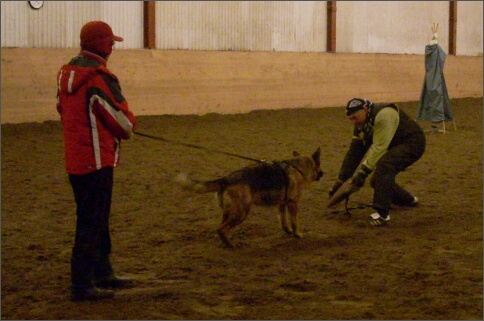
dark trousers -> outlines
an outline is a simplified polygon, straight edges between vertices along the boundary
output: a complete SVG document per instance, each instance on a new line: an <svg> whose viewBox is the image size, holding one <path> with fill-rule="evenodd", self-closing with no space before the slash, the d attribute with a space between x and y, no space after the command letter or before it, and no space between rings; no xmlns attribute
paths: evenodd
<svg viewBox="0 0 484 321"><path fill-rule="evenodd" d="M95 280L105 277L112 273L112 268L109 259L109 255L111 252L111 242L109 228L109 221L113 184L113 168L107 167L85 175L69 175L69 180L73 189L75 200L77 207L76 213L77 217L75 239L74 245L72 250L71 265L71 278L73 290L79 289L80 290L88 288L94 285Z"/></svg>
<svg viewBox="0 0 484 321"><path fill-rule="evenodd" d="M413 195L396 183L395 179L398 174L421 158L425 150L425 135L414 141L410 141L396 146L389 150L381 157L377 163L370 183L374 190L373 204L372 207L378 211L382 216L386 217L391 207L391 203L402 206L409 205L413 202Z"/></svg>

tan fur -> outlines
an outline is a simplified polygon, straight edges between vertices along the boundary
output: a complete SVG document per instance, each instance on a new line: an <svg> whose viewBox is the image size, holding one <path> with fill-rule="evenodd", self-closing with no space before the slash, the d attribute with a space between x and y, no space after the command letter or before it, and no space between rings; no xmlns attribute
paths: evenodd
<svg viewBox="0 0 484 321"><path fill-rule="evenodd" d="M265 206L277 206L279 210L279 216L282 229L287 233L298 238L302 237L298 222L298 206L302 196L303 189L308 188L310 183L319 180L323 175L320 165L320 148L311 156L300 156L297 152L293 152L294 158L288 160L257 164L243 168L219 179L201 182L191 179L185 174L178 175L175 180L179 184L185 189L198 193L206 193L213 192L217 193L219 204L223 212L222 222L217 231L224 244L229 247L234 247L229 238L232 229L239 225L247 218L252 205Z"/></svg>

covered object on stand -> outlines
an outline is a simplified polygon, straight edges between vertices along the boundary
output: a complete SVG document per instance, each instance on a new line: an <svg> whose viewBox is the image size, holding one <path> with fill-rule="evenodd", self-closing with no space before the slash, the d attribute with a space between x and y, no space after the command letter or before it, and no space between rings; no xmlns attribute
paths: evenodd
<svg viewBox="0 0 484 321"><path fill-rule="evenodd" d="M443 127L443 131L445 134L445 121L454 121L454 117L452 110L443 72L446 55L437 42L437 33L434 31L434 36L430 44L425 47L425 70L426 72L420 100L420 105L417 114L417 120L432 122L432 130L437 131L436 123L442 123ZM456 127L454 122L454 129Z"/></svg>

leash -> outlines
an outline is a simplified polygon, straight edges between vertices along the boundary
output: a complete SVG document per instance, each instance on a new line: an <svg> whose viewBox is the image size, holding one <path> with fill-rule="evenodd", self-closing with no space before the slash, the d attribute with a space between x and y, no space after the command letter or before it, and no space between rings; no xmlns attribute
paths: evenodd
<svg viewBox="0 0 484 321"><path fill-rule="evenodd" d="M187 147L204 150L226 155L230 156L244 159L249 160L260 163L265 163L265 161L252 158L236 154L218 150L212 149L202 146L175 141L166 139L162 137L159 137L146 134L138 132L133 132L134 134L145 137L165 142L172 143Z"/></svg>
<svg viewBox="0 0 484 321"><path fill-rule="evenodd" d="M345 199L345 209L344 211L340 210L333 211L330 213L335 214L343 213L351 216L353 214L349 211L352 210L359 209L363 209L370 206L363 204L361 204L361 203L354 207L348 207L349 197Z"/></svg>

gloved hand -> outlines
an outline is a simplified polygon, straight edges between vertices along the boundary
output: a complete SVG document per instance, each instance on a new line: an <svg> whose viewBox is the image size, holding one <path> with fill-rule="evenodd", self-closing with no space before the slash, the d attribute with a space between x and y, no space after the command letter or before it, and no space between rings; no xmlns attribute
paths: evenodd
<svg viewBox="0 0 484 321"><path fill-rule="evenodd" d="M362 165L360 169L357 173L352 179L352 184L358 187L359 188L363 187L365 183L365 181L368 175L373 171L364 165Z"/></svg>
<svg viewBox="0 0 484 321"><path fill-rule="evenodd" d="M339 179L333 186L330 190L329 193L329 198L331 198L341 186L342 186L343 182L342 183Z"/></svg>

